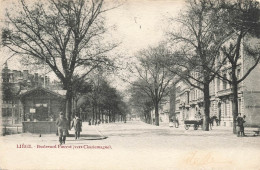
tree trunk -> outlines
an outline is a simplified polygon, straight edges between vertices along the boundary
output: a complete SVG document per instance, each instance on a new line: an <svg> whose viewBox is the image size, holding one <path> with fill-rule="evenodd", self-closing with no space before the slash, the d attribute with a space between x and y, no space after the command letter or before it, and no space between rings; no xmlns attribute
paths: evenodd
<svg viewBox="0 0 260 170"><path fill-rule="evenodd" d="M104 123L103 114L104 116L103 110L101 113L101 122Z"/></svg>
<svg viewBox="0 0 260 170"><path fill-rule="evenodd" d="M175 83L171 89L170 94L170 109L169 118L169 122L172 118L175 122L176 119L176 115L175 112L176 108L175 104L176 96L176 88Z"/></svg>
<svg viewBox="0 0 260 170"><path fill-rule="evenodd" d="M75 99L75 105L74 110L75 108L75 115L77 112L77 105L78 99ZM81 118L81 114L79 113L80 118Z"/></svg>
<svg viewBox="0 0 260 170"><path fill-rule="evenodd" d="M155 125L158 126L159 126L159 102L155 102Z"/></svg>
<svg viewBox="0 0 260 170"><path fill-rule="evenodd" d="M238 115L238 87L236 73L235 68L233 69L232 67L232 87L233 99L232 106L233 122L233 133L236 134L236 119Z"/></svg>
<svg viewBox="0 0 260 170"><path fill-rule="evenodd" d="M101 107L99 106L98 121L101 120Z"/></svg>
<svg viewBox="0 0 260 170"><path fill-rule="evenodd" d="M111 121L111 110L109 109L108 122L109 124Z"/></svg>
<svg viewBox="0 0 260 170"><path fill-rule="evenodd" d="M210 98L209 89L209 85L210 84L206 83L205 82L203 90L204 96L204 113L203 124L203 128L205 131L209 131L209 121L210 117L209 119L210 113Z"/></svg>
<svg viewBox="0 0 260 170"><path fill-rule="evenodd" d="M72 110L72 91L69 87L67 90L66 97L66 117L70 123L71 120Z"/></svg>
<svg viewBox="0 0 260 170"><path fill-rule="evenodd" d="M95 105L93 103L92 108L92 126L94 124L95 112Z"/></svg>
<svg viewBox="0 0 260 170"><path fill-rule="evenodd" d="M97 124L98 114L98 107L99 106L95 105L95 126Z"/></svg>

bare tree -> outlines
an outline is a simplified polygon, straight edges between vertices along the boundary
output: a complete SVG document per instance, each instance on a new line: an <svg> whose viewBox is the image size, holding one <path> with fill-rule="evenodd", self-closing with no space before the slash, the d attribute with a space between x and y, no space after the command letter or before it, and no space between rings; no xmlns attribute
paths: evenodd
<svg viewBox="0 0 260 170"><path fill-rule="evenodd" d="M217 73L223 64L219 62L218 67L215 66L216 62L216 58L219 56L219 52L221 47L231 34L231 32L223 32L224 27L220 27L222 19L220 20L222 12L219 7L218 1L204 0L190 0L187 4L187 11L182 13L177 19L171 19L172 23L174 24L178 23L179 31L170 31L167 33L170 39L170 42L174 44L174 47L178 46L178 50L175 50L173 56L175 56L173 60L174 69L172 69L170 65L172 64L169 60L167 63L171 71L174 73L178 74L181 78L192 86L203 91L204 97L204 113L203 124L204 130L209 131L210 101L210 96L209 91L210 83L214 78L216 74L211 72L210 70L215 70ZM176 69L176 63L179 67L179 69Z"/></svg>
<svg viewBox="0 0 260 170"><path fill-rule="evenodd" d="M223 15L224 23L227 28L234 30L234 32L232 36L229 40L221 49L224 55L223 60L226 60L231 65L230 74L230 79L222 75L224 74L217 73L220 78L227 82L231 84L233 97L232 109L233 117L233 133L236 134L236 118L238 115L238 85L250 74L260 61L259 40L257 37L259 38L260 24L260 9L259 2L252 0L247 0L243 1L238 0L234 1L222 1L221 8L225 11L225 15ZM239 63L241 59L245 62L244 66L248 68L241 68ZM245 70L243 75L238 75L241 74L238 70L242 70L241 69ZM244 52L241 52L241 49L243 49ZM243 59L240 57L244 55Z"/></svg>
<svg viewBox="0 0 260 170"><path fill-rule="evenodd" d="M137 87L141 90L148 95L153 103L155 111L155 125L159 127L159 104L163 97L165 97L169 92L169 87L174 80L174 75L169 72L168 70L162 63L163 60L168 57L169 53L168 52L162 45L159 46L154 48L149 48L138 53L139 57L138 58L140 62L139 66L135 65L133 69L130 69L130 72L135 73L136 73L138 80L134 82L131 82L132 85Z"/></svg>
<svg viewBox="0 0 260 170"><path fill-rule="evenodd" d="M129 105L131 105L134 111L139 114L140 118L147 123L150 124L152 123L151 112L154 108L154 106L153 102L149 96L141 89L137 86L132 86L129 90L130 95L131 93L131 97L129 101ZM141 83L136 83L138 84L142 83L140 82Z"/></svg>
<svg viewBox="0 0 260 170"><path fill-rule="evenodd" d="M102 44L104 36L107 31L104 24L105 20L102 14L108 10L103 8L104 0L70 0L66 1L60 0L51 0L43 2L38 2L31 5L26 4L24 0L21 0L21 10L16 13L11 13L7 12L9 27L3 30L3 44L16 54L21 56L25 56L28 58L27 62L40 63L46 63L62 82L65 90L67 90L66 98L67 100L66 115L69 120L71 116L72 98L72 79L74 72L80 70L82 77L86 77L91 71L102 64L110 64L105 54L117 46L118 45L106 42Z"/></svg>

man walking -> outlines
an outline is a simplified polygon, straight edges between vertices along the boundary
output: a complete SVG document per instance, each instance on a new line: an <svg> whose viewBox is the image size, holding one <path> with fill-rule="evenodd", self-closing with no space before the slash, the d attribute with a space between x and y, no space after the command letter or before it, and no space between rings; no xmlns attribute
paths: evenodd
<svg viewBox="0 0 260 170"><path fill-rule="evenodd" d="M57 119L56 124L58 127L58 132L60 145L65 144L67 132L68 130L68 120L67 120L62 112L60 112L60 117Z"/></svg>
<svg viewBox="0 0 260 170"><path fill-rule="evenodd" d="M82 120L77 116L79 115L75 115L74 119L73 119L71 127L74 127L75 133L75 141L77 138L78 140L80 136L80 132L82 131Z"/></svg>

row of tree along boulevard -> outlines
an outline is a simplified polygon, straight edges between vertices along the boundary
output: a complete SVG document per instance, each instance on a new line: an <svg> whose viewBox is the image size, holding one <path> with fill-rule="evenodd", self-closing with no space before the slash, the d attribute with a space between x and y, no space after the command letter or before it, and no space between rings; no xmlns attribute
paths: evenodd
<svg viewBox="0 0 260 170"><path fill-rule="evenodd" d="M258 43L252 45L242 40L259 38L259 2L253 0L235 1L217 0L188 0L184 9L177 18L169 18L169 28L166 33L167 39L156 47L150 47L136 53L137 62L132 65L128 64L128 78L122 78L133 86L130 90L132 97L128 105L142 111L145 120L151 119L148 113L154 109L155 113L155 125L159 126L159 105L170 92L170 87L177 83L181 80L202 91L204 95L204 113L203 124L204 130L209 130L210 103L209 84L216 76L232 85L232 91L234 95L233 106L233 131L236 132L236 119L238 112L237 92L238 86L250 73L256 66L260 59ZM109 52L114 51L120 45L115 40L109 41L105 38L109 31L105 24L105 18L103 14L110 10L115 9L116 5L109 8L103 0L92 1L80 0L58 1L50 0L46 3L26 4L24 0L20 0L20 12L15 14L7 11L8 26L2 30L2 44L16 55L23 56L23 60L31 65L37 65L44 63L55 73L67 91L66 117L71 120L73 101L83 94L87 96L83 109L92 109L93 116L97 121L104 114L108 115L112 113L126 113L128 109L120 96L116 94L115 89L111 88L106 81L95 77L90 84L92 88L91 92L87 91L89 85L85 84L92 73L98 70L111 73L118 68L109 56ZM236 74L237 64L241 54L241 47L245 50L247 58L255 62L243 76L238 78ZM231 64L231 78L229 79L220 74L220 70L227 63ZM200 77L194 77L194 72L200 73ZM114 116L109 116L110 120L115 120ZM130 81L130 77L135 77L134 81Z"/></svg>

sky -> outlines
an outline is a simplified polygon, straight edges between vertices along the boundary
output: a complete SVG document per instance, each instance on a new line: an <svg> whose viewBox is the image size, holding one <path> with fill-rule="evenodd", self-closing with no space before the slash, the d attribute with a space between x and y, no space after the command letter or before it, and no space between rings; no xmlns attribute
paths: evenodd
<svg viewBox="0 0 260 170"><path fill-rule="evenodd" d="M145 0L135 1L131 0L133 1L128 1L118 8L111 11L107 14L108 23L115 24L117 27L117 31L115 37L121 39L122 43L117 50L124 54L121 59L125 63L133 63L137 60L133 56L136 52L149 46L155 46L161 41L166 39L164 34L167 29L168 24L169 26L168 19L170 17L176 17L184 5L184 1L170 0L172 1L164 0ZM128 86L128 84L119 79L117 75L111 77L113 84L118 90L124 91ZM124 72L122 69L119 76L124 76ZM124 71L127 72L127 70Z"/></svg>
<svg viewBox="0 0 260 170"><path fill-rule="evenodd" d="M184 1L180 0L127 0L120 6L112 10L107 12L106 17L107 20L106 23L109 26L115 26L117 30L112 33L111 37L121 42L120 46L114 51L116 54L120 54L122 62L135 62L135 58L132 57L136 52L140 50L149 46L154 46L164 39L164 33L167 29L168 22L167 18L172 17L176 17L179 12L183 7ZM24 69L16 58L12 58L8 60L8 66L12 69ZM117 76L111 76L112 81L114 86L123 91L126 84L122 84L123 82L119 80ZM6 52L6 50L0 49L1 55L1 60L0 64L2 66L6 59L10 57L10 53ZM1 4L0 15L3 16L5 7L10 7L10 1L4 0L0 0ZM49 76L55 77L53 74L49 73Z"/></svg>
<svg viewBox="0 0 260 170"><path fill-rule="evenodd" d="M170 0L172 1L164 0L129 0L119 7L113 10L108 12L107 15L108 23L115 24L117 27L117 32L123 43L121 46L122 49L131 54L137 51L150 45L155 45L163 39L163 33L167 25L167 17L173 16L173 17L177 15L180 10L183 6L184 1Z"/></svg>

